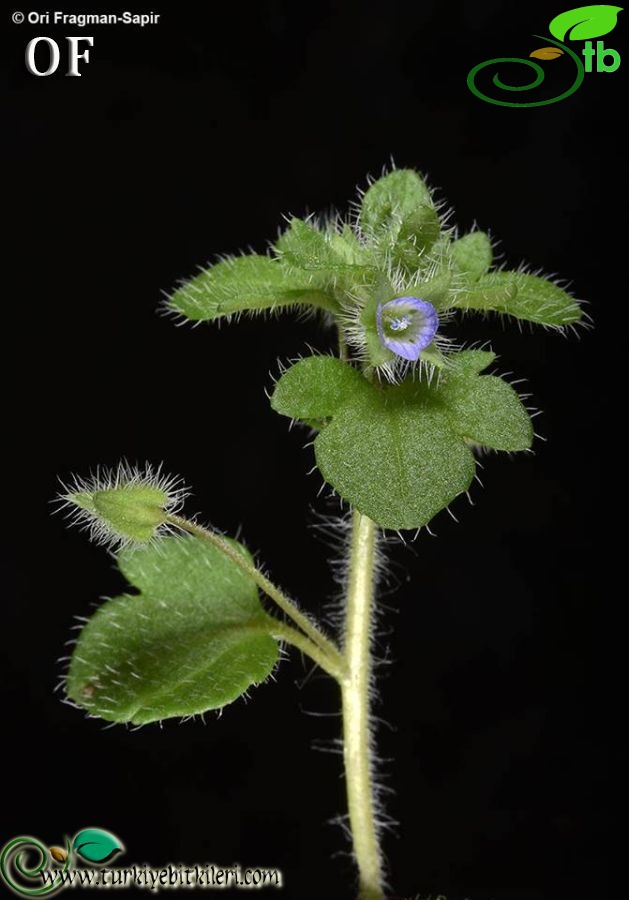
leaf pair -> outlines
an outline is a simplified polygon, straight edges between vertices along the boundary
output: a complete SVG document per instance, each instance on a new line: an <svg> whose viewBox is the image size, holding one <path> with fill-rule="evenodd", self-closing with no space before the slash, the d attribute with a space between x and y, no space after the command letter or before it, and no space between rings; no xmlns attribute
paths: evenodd
<svg viewBox="0 0 629 900"><path fill-rule="evenodd" d="M107 601L98 609L81 632L71 661L66 688L68 697L94 715L110 721L143 724L174 716L187 716L222 707L268 677L278 660L278 646L269 633L270 620L260 605L256 586L237 566L214 547L194 537L167 537L145 547L122 551L118 558L119 569L139 594L126 594Z"/></svg>
<svg viewBox="0 0 629 900"><path fill-rule="evenodd" d="M287 229L274 244L272 257L253 254L228 259L206 269L178 289L168 301L172 310L190 320L212 320L246 311L255 312L307 306L338 312L339 290L342 294L374 281L379 267L391 264L413 271L421 267L423 254L435 243L440 233L440 221L429 191L421 177L411 170L396 170L371 185L363 199L356 232L347 224L338 226L334 221L319 226L310 221L292 218Z"/></svg>
<svg viewBox="0 0 629 900"><path fill-rule="evenodd" d="M338 227L333 221L321 227L297 218L291 219L289 226L273 247L273 256L254 254L228 259L206 269L176 290L168 302L171 310L193 321L211 320L247 311L254 312L308 306L337 311L336 291L350 289L373 280L378 268L387 258L410 269L417 268L423 253L439 236L440 224L430 193L421 178L411 170L397 170L375 182L365 193L360 214L358 235L348 224Z"/></svg>
<svg viewBox="0 0 629 900"><path fill-rule="evenodd" d="M568 293L546 279L519 271L491 273L492 251L488 236L479 230L454 241L442 226L428 187L416 171L396 169L374 182L364 194L354 225L333 222L321 224L293 218L268 255L252 254L225 260L207 269L181 287L170 297L170 308L191 321L213 320L246 312L278 311L299 308L322 309L339 318L339 325L353 303L371 310L376 295L384 291L384 299L412 295L431 302L440 312L449 308L500 313L539 324L558 327L575 323L582 317L579 305ZM376 357L380 353L374 322L363 323L365 344L369 345L371 323Z"/></svg>
<svg viewBox="0 0 629 900"><path fill-rule="evenodd" d="M496 358L491 352L467 351L454 356L449 373L436 385L409 381L395 386L372 385L354 367L330 357L311 357L298 362L281 377L272 396L272 406L278 413L307 422L321 429L314 443L317 464L325 480L351 505L387 529L415 529L423 525L469 487L476 469L470 443L499 450L515 451L529 448L533 437L530 419L515 391L498 377L478 375Z"/></svg>

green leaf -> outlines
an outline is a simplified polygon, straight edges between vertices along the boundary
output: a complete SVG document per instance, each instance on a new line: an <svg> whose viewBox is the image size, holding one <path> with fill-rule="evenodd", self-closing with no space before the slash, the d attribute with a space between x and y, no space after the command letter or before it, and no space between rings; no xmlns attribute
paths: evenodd
<svg viewBox="0 0 629 900"><path fill-rule="evenodd" d="M458 294L453 305L460 309L493 311L506 314L522 320L554 327L560 327L579 322L583 316L578 302L562 288L542 277L515 271L493 273L483 276L468 290Z"/></svg>
<svg viewBox="0 0 629 900"><path fill-rule="evenodd" d="M273 248L283 266L297 277L305 275L313 288L332 294L337 287L344 291L366 284L373 280L376 271L375 266L368 263L376 261L358 242L349 228L340 233L332 228L322 231L305 221L293 218L289 227L280 237Z"/></svg>
<svg viewBox="0 0 629 900"><path fill-rule="evenodd" d="M423 206L432 206L432 199L429 189L418 173L409 169L397 169L385 175L373 183L365 193L361 205L359 220L361 227L370 234L376 234L410 215Z"/></svg>
<svg viewBox="0 0 629 900"><path fill-rule="evenodd" d="M316 270L332 271L359 264L361 255L359 245L350 243L347 239L331 231L321 231L308 222L293 217L288 228L275 243L274 248L281 260L294 267L306 270Z"/></svg>
<svg viewBox="0 0 629 900"><path fill-rule="evenodd" d="M277 412L288 417L301 420L324 419L334 414L340 405L346 401L349 395L370 389L368 384L359 371L336 358L328 356L314 356L305 359L294 365L279 379L271 399L272 408Z"/></svg>
<svg viewBox="0 0 629 900"><path fill-rule="evenodd" d="M474 231L453 242L451 246L452 257L457 268L471 280L476 280L486 273L492 264L493 256L490 239L486 233L479 231Z"/></svg>
<svg viewBox="0 0 629 900"><path fill-rule="evenodd" d="M424 403L421 395L404 385L395 388L373 389L350 404L341 408L330 424L315 439L315 453L318 466L323 476L345 500L383 527L396 530L416 528L426 524L471 484L475 469L473 454L451 429L444 414L431 403Z"/></svg>
<svg viewBox="0 0 629 900"><path fill-rule="evenodd" d="M371 265L372 260L366 249L360 242L356 234L350 225L345 223L338 229L330 225L326 233L330 242L338 254L346 263L351 264Z"/></svg>
<svg viewBox="0 0 629 900"><path fill-rule="evenodd" d="M211 320L248 311L252 312L304 306L311 306L334 309L334 301L312 283L307 273L292 273L282 266L279 260L256 254L252 254L222 261L201 272L198 276L182 285L170 298L169 307L192 321Z"/></svg>
<svg viewBox="0 0 629 900"><path fill-rule="evenodd" d="M529 415L514 389L499 377L489 376L475 378L465 377L447 379L440 389L440 393L447 406L452 426L458 433L477 444L499 451L522 451L530 448L533 440L533 426Z"/></svg>
<svg viewBox="0 0 629 900"><path fill-rule="evenodd" d="M474 375L478 374L490 366L496 360L496 354L491 351L475 350L465 350L452 355L448 357L448 364L454 375Z"/></svg>
<svg viewBox="0 0 629 900"><path fill-rule="evenodd" d="M358 223L365 234L381 253L390 257L393 263L401 266L410 272L422 265L422 256L435 242L440 234L440 221L429 190L425 183L417 173L411 170L401 169L389 173L372 184L363 196Z"/></svg>
<svg viewBox="0 0 629 900"><path fill-rule="evenodd" d="M388 249L392 262L411 273L425 264L424 254L433 246L439 237L441 229L439 218L436 209L432 206L423 206L402 218L398 229L392 228L388 236L381 243L381 247Z"/></svg>
<svg viewBox="0 0 629 900"><path fill-rule="evenodd" d="M470 443L501 450L521 450L530 447L532 436L531 422L515 391L497 377L476 375L494 360L494 354L483 351L467 351L455 355L439 381L431 385L409 381L396 386L372 385L347 363L323 357L306 359L294 365L278 382L272 402L278 412L307 421L320 417L332 417L316 438L314 445L317 464L325 480L349 503L383 527L397 530L421 527L469 486L476 470Z"/></svg>
<svg viewBox="0 0 629 900"><path fill-rule="evenodd" d="M415 295L430 302L438 310L449 308L452 303L452 295L451 290L453 283L453 273L450 268L443 267L431 278L425 280L421 279L417 284L410 288L410 292Z"/></svg>
<svg viewBox="0 0 629 900"><path fill-rule="evenodd" d="M617 14L624 8L608 5L592 5L572 9L560 14L553 19L549 26L550 33L561 42L567 38L574 40L586 40L603 36L612 31L617 23Z"/></svg>
<svg viewBox="0 0 629 900"><path fill-rule="evenodd" d="M167 537L146 547L123 551L118 558L119 569L140 594L126 594L103 603L82 630L73 654L67 680L67 696L94 716L116 722L147 723L174 716L187 716L222 707L268 677L278 658L277 644L268 633L268 620L260 604L254 583L215 547L195 537Z"/></svg>
<svg viewBox="0 0 629 900"><path fill-rule="evenodd" d="M72 850L87 862L95 862L102 863L111 859L114 854L123 850L123 846L115 835L102 829L94 828L80 830L73 839Z"/></svg>

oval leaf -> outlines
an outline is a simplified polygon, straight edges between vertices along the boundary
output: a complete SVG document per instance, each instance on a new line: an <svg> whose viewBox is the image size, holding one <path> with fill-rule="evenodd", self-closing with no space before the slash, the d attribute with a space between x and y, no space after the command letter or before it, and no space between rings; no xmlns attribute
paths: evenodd
<svg viewBox="0 0 629 900"><path fill-rule="evenodd" d="M331 273L360 265L363 261L364 254L353 234L346 232L340 234L333 230L322 231L309 222L296 218L292 218L288 227L276 242L274 248L280 260L291 267L316 272L322 271Z"/></svg>
<svg viewBox="0 0 629 900"><path fill-rule="evenodd" d="M493 261L493 253L490 239L488 235L481 231L474 231L452 242L451 247L452 257L457 268L466 279L476 280L488 271Z"/></svg>
<svg viewBox="0 0 629 900"><path fill-rule="evenodd" d="M194 537L167 537L149 546L125 550L118 556L118 565L129 582L139 589L139 594L120 596L104 603L89 620L79 636L70 665L66 688L69 698L92 714L110 721L142 724L170 717L198 714L226 705L269 676L278 660L278 645L268 633L268 619L261 606L255 584L218 549Z"/></svg>
<svg viewBox="0 0 629 900"><path fill-rule="evenodd" d="M344 290L351 290L354 286L372 282L376 271L369 263L369 258L351 230L347 229L341 232L332 227L322 230L309 222L293 217L289 226L276 242L273 248L283 267L295 277L307 280L313 289L317 288L330 295L334 295L334 291L339 285Z"/></svg>
<svg viewBox="0 0 629 900"><path fill-rule="evenodd" d="M544 47L530 53L529 57L545 60L551 60L557 58L562 55L564 55L564 51L557 47Z"/></svg>
<svg viewBox="0 0 629 900"><path fill-rule="evenodd" d="M363 196L359 216L360 227L369 235L377 235L424 207L433 206L430 190L419 174L411 169L398 169L386 174L372 183Z"/></svg>
<svg viewBox="0 0 629 900"><path fill-rule="evenodd" d="M617 23L617 14L624 8L608 5L593 5L576 8L562 13L554 18L549 25L550 33L561 42L567 38L574 40L585 40L600 37L607 34L613 30Z"/></svg>
<svg viewBox="0 0 629 900"><path fill-rule="evenodd" d="M429 189L421 177L413 170L401 169L390 172L373 183L364 194L359 215L359 225L378 255L387 258L395 265L412 272L422 265L424 255L438 239L441 227L439 217Z"/></svg>
<svg viewBox="0 0 629 900"><path fill-rule="evenodd" d="M441 411L425 403L404 385L380 391L373 389L358 401L342 408L315 441L316 460L322 475L346 501L383 527L396 530L417 528L426 524L460 494L469 488L475 472L474 456L454 431Z"/></svg>
<svg viewBox="0 0 629 900"><path fill-rule="evenodd" d="M107 861L124 848L115 835L102 829L91 828L80 831L75 837L72 846L73 851L86 861L102 863Z"/></svg>

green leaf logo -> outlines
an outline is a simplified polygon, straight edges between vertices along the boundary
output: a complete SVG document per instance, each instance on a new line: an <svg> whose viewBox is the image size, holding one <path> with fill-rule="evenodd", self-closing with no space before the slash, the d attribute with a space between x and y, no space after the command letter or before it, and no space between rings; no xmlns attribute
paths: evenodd
<svg viewBox="0 0 629 900"><path fill-rule="evenodd" d="M123 846L115 835L102 829L91 828L80 831L74 838L72 848L83 860L90 862L103 863L111 859L114 854L123 850Z"/></svg>
<svg viewBox="0 0 629 900"><path fill-rule="evenodd" d="M549 26L550 33L561 42L567 38L574 40L586 40L603 36L612 31L617 23L617 14L624 8L608 5L592 5L569 10L555 17L551 22Z"/></svg>

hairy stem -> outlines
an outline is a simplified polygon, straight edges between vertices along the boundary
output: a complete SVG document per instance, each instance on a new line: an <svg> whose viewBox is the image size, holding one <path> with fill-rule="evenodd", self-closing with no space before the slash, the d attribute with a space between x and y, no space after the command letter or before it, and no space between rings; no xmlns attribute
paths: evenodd
<svg viewBox="0 0 629 900"><path fill-rule="evenodd" d="M344 646L346 674L342 682L343 732L344 757L350 828L352 833L356 862L359 870L360 900L381 900L384 896L382 882L382 867L375 820L369 723L369 697L371 674L370 646L374 596L377 543L376 526L374 521L354 511L349 567Z"/></svg>
<svg viewBox="0 0 629 900"><path fill-rule="evenodd" d="M349 361L349 350L347 342L343 333L339 327L338 336L339 358L343 361Z"/></svg>
<svg viewBox="0 0 629 900"><path fill-rule="evenodd" d="M279 606L322 652L338 673L344 669L344 661L337 647L297 608L293 602L241 553L233 544L218 533L177 515L170 514L165 518L168 523L208 542L219 549L223 553L253 580L263 592Z"/></svg>

